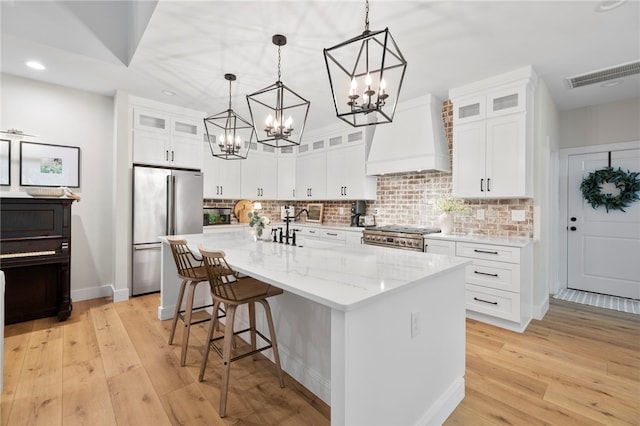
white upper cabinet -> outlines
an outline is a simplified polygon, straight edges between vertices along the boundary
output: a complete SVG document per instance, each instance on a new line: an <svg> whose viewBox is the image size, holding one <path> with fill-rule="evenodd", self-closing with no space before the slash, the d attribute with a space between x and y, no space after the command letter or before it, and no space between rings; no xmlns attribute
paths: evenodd
<svg viewBox="0 0 640 426"><path fill-rule="evenodd" d="M311 136L305 136L306 142L301 143L298 147L298 153L296 163L296 200L323 200L326 196L326 153L327 139L323 136Z"/></svg>
<svg viewBox="0 0 640 426"><path fill-rule="evenodd" d="M328 146L326 157L326 199L376 199L376 190L377 178L373 176L366 176L365 169L365 130L361 128L329 136L328 141Z"/></svg>
<svg viewBox="0 0 640 426"><path fill-rule="evenodd" d="M252 200L260 199L273 200L277 199L277 157L274 147L262 144L252 143L247 158L241 161L241 192L242 198L246 198Z"/></svg>
<svg viewBox="0 0 640 426"><path fill-rule="evenodd" d="M154 109L133 105L133 163L140 164L185 168L201 170L202 166L201 148L202 134L202 123L195 117L187 117L178 115L170 110L170 106L167 106L167 111Z"/></svg>
<svg viewBox="0 0 640 426"><path fill-rule="evenodd" d="M213 156L208 142L204 142L203 157L203 197L210 199L237 199L241 198L241 164L243 160L226 160Z"/></svg>
<svg viewBox="0 0 640 426"><path fill-rule="evenodd" d="M280 149L277 155L277 200L294 200L296 195L296 147L292 146L280 148Z"/></svg>
<svg viewBox="0 0 640 426"><path fill-rule="evenodd" d="M533 93L537 79L530 66L510 73L464 87L451 90L450 95L454 110L453 135L453 195L465 198L529 198L533 196Z"/></svg>

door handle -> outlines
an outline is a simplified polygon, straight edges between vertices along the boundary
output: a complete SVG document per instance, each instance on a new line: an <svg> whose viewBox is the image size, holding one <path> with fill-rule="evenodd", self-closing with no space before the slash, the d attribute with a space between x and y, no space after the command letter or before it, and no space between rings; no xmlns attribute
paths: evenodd
<svg viewBox="0 0 640 426"><path fill-rule="evenodd" d="M571 226L570 229L571 231L575 231L578 229L574 226Z"/></svg>

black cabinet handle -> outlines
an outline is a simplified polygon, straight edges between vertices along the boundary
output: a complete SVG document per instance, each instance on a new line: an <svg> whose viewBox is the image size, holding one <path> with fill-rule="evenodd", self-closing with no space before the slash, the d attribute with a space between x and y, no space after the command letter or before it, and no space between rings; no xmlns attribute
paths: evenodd
<svg viewBox="0 0 640 426"><path fill-rule="evenodd" d="M496 251L489 251L474 249L474 252L479 253L488 254L492 254L496 255L499 253Z"/></svg>
<svg viewBox="0 0 640 426"><path fill-rule="evenodd" d="M484 192L483 184L484 180L485 179L481 179L480 182L480 191L483 192Z"/></svg>
<svg viewBox="0 0 640 426"><path fill-rule="evenodd" d="M493 302L477 298L478 297L474 297L474 300L485 303L489 304L496 305L499 303L497 302Z"/></svg>
<svg viewBox="0 0 640 426"><path fill-rule="evenodd" d="M487 179L487 192L490 192L490 180L492 179L488 178Z"/></svg>
<svg viewBox="0 0 640 426"><path fill-rule="evenodd" d="M165 161L168 161L169 157L169 152L167 149L165 152Z"/></svg>
<svg viewBox="0 0 640 426"><path fill-rule="evenodd" d="M576 217L572 217L569 219L573 222L574 222L578 219Z"/></svg>
<svg viewBox="0 0 640 426"><path fill-rule="evenodd" d="M494 277L498 277L498 274L487 273L479 271L475 271L474 269L474 273L476 274L490 276Z"/></svg>
<svg viewBox="0 0 640 426"><path fill-rule="evenodd" d="M338 235L337 233L333 233L327 232L326 235L331 236L338 236Z"/></svg>
<svg viewBox="0 0 640 426"><path fill-rule="evenodd" d="M578 229L574 226L573 226L571 227L570 228L571 231L575 231Z"/></svg>

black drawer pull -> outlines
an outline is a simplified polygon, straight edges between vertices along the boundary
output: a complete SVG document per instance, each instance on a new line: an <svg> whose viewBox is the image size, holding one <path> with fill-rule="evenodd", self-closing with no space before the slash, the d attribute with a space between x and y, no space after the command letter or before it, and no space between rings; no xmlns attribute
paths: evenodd
<svg viewBox="0 0 640 426"><path fill-rule="evenodd" d="M498 277L498 274L488 273L474 270L474 273L477 274L489 276L496 277Z"/></svg>
<svg viewBox="0 0 640 426"><path fill-rule="evenodd" d="M331 236L338 236L338 235L337 233L333 233L327 232L326 235Z"/></svg>
<svg viewBox="0 0 640 426"><path fill-rule="evenodd" d="M499 304L497 303L499 302L493 302L480 299L476 297L474 297L474 300L481 302L490 304L495 305Z"/></svg>
<svg viewBox="0 0 640 426"><path fill-rule="evenodd" d="M489 254L493 254L497 255L499 253L496 251L486 251L482 250L474 249L474 252L479 253Z"/></svg>

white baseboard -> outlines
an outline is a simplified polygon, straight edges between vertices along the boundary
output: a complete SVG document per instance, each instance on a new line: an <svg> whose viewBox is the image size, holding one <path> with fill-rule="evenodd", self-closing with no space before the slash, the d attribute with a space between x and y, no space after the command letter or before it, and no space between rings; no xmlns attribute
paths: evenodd
<svg viewBox="0 0 640 426"><path fill-rule="evenodd" d="M464 398L465 394L465 381L463 377L457 377L451 385L420 419L416 424L429 426L442 425Z"/></svg>
<svg viewBox="0 0 640 426"><path fill-rule="evenodd" d="M168 306L158 306L158 320L165 320L172 319L174 315L175 311L175 305ZM211 299L205 300L207 299L194 299L194 306L198 307L199 306L203 306L211 303ZM207 308L207 312L211 313L211 308ZM184 308L184 303L183 306Z"/></svg>
<svg viewBox="0 0 640 426"><path fill-rule="evenodd" d="M103 286L72 290L70 295L72 301L81 301L112 296L114 293L112 285L103 285ZM127 299L128 297L128 289L127 291Z"/></svg>
<svg viewBox="0 0 640 426"><path fill-rule="evenodd" d="M128 288L124 289L116 289L112 287L113 300L114 304L116 302L120 302L129 300L130 294L129 290Z"/></svg>
<svg viewBox="0 0 640 426"><path fill-rule="evenodd" d="M542 320L548 311L549 309L549 295L546 295L545 299L539 304L538 305L534 305L533 308L532 315L534 319L538 320Z"/></svg>

